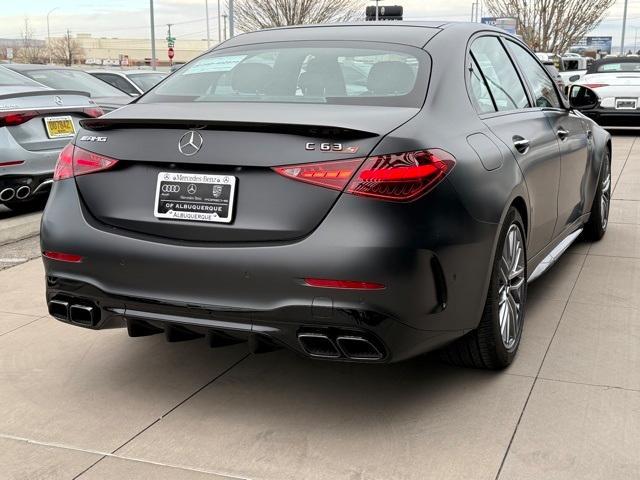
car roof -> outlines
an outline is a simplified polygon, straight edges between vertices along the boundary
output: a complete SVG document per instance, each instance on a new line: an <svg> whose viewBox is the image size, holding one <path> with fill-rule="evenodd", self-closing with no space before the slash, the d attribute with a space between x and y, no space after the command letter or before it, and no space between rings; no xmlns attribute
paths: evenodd
<svg viewBox="0 0 640 480"><path fill-rule="evenodd" d="M487 25L468 22L420 21L404 21L400 22L386 21L366 22L306 25L279 27L241 34L226 41L214 48L224 48L265 42L318 40L363 41L403 44L422 48L427 42L441 31L451 29L462 30L470 34L476 31L492 31L509 35L506 31Z"/></svg>
<svg viewBox="0 0 640 480"><path fill-rule="evenodd" d="M13 64L3 65L6 67L18 71L46 70L63 70L84 71L77 68L62 66L54 65L32 64L19 64L11 63Z"/></svg>
<svg viewBox="0 0 640 480"><path fill-rule="evenodd" d="M637 57L608 57L604 59L594 61L588 68L586 74L601 73L605 72L598 72L598 68L603 65L609 64L624 63L640 63L640 58L636 56ZM610 73L616 73L614 72L607 72Z"/></svg>
<svg viewBox="0 0 640 480"><path fill-rule="evenodd" d="M148 74L156 74L167 75L167 72L148 70L131 70L133 71L125 70L101 69L90 69L85 72L92 73L103 73L114 74L122 76L128 76Z"/></svg>

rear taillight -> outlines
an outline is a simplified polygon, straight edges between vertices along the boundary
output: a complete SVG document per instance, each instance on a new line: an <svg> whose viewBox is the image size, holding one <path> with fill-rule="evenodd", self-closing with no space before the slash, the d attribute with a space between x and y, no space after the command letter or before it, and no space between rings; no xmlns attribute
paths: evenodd
<svg viewBox="0 0 640 480"><path fill-rule="evenodd" d="M277 167L272 168L278 173L289 178L337 190L343 190L358 168L362 164L363 158L307 164Z"/></svg>
<svg viewBox="0 0 640 480"><path fill-rule="evenodd" d="M70 143L60 152L53 176L54 181L61 180L76 176L88 174L106 170L111 168L117 164L118 160L84 150Z"/></svg>
<svg viewBox="0 0 640 480"><path fill-rule="evenodd" d="M355 159L308 164L274 167L276 172L286 177L300 181L347 192L351 194L393 201L412 201L434 188L451 170L455 164L455 158L447 152L439 149L424 150L376 156L365 159Z"/></svg>
<svg viewBox="0 0 640 480"><path fill-rule="evenodd" d="M367 159L346 188L346 192L353 194L387 200L400 201L411 201L426 193L442 181L455 165L455 158L447 152L437 149L432 149L371 157Z"/></svg>
<svg viewBox="0 0 640 480"><path fill-rule="evenodd" d="M40 114L36 111L24 111L22 112L0 112L0 127L14 126L19 125L28 121Z"/></svg>
<svg viewBox="0 0 640 480"><path fill-rule="evenodd" d="M94 118L101 117L104 113L104 112L101 107L96 106L94 107L88 107L83 109L83 113L88 116Z"/></svg>

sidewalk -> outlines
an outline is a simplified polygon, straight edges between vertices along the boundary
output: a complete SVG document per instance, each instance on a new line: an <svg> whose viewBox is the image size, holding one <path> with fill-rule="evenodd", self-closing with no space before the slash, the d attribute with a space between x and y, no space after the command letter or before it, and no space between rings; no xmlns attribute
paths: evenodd
<svg viewBox="0 0 640 480"><path fill-rule="evenodd" d="M530 286L523 343L515 363L503 373L454 368L425 358L394 365L351 365L308 361L285 351L249 356L245 344L211 350L201 341L167 344L161 335L132 339L123 331L93 331L67 326L46 316L42 262L34 260L0 272L0 411L0 462L3 478L118 479L318 479L335 480L514 479L640 479L640 138L618 135L614 140L613 169L614 191L609 231L601 243L576 243L549 272Z"/></svg>

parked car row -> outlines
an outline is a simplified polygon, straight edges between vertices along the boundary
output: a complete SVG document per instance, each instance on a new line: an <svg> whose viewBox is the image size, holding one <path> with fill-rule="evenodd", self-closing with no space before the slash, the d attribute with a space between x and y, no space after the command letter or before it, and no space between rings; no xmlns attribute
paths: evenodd
<svg viewBox="0 0 640 480"><path fill-rule="evenodd" d="M126 105L165 77L164 72L134 71L127 72L103 70L88 72L73 68L44 65L12 64L0 65L0 203L15 211L25 211L43 206L52 183L55 164L60 152L79 129L79 120L90 117L96 117Z"/></svg>

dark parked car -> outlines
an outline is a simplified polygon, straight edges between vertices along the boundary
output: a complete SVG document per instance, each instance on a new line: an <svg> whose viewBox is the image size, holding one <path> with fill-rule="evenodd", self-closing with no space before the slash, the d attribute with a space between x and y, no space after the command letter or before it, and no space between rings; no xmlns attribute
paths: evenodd
<svg viewBox="0 0 640 480"><path fill-rule="evenodd" d="M87 92L96 103L106 112L111 111L127 104L132 100L131 96L81 70L75 68L46 65L18 64L9 64L4 66L18 73L49 87L56 89L70 89Z"/></svg>
<svg viewBox="0 0 640 480"><path fill-rule="evenodd" d="M60 156L52 196L44 213L41 235L50 313L59 320L92 329L126 326L131 337L163 332L169 342L204 336L212 347L248 339L253 352L284 346L313 358L373 362L399 361L442 346L451 362L495 369L512 363L522 336L528 283L541 275L581 233L595 241L605 234L609 207L611 142L608 133L570 107L543 66L521 41L496 28L467 23L383 23L282 28L237 36L191 62L132 104L98 119L82 121L82 130ZM342 65L367 65L367 85L348 83Z"/></svg>
<svg viewBox="0 0 640 480"><path fill-rule="evenodd" d="M166 77L167 73L144 70L112 70L99 69L95 70L89 70L88 73L102 80L125 93L131 96L138 96L150 89Z"/></svg>
<svg viewBox="0 0 640 480"><path fill-rule="evenodd" d="M53 172L59 153L75 134L79 127L78 121L85 118L102 115L102 111L85 93L71 90L53 90L1 66L0 67L0 203L15 211L24 211L43 206L52 183Z"/></svg>

